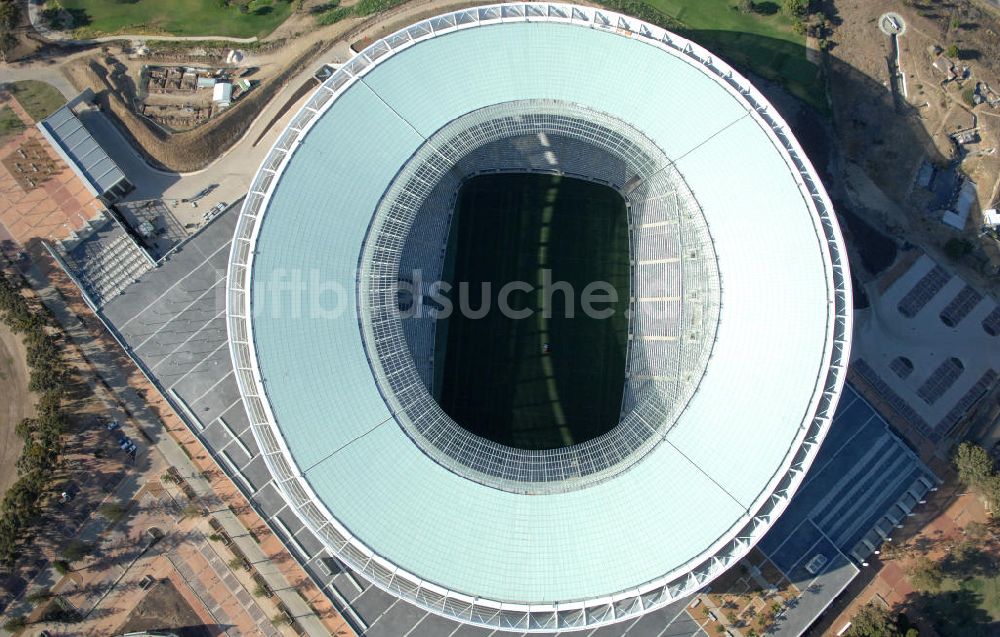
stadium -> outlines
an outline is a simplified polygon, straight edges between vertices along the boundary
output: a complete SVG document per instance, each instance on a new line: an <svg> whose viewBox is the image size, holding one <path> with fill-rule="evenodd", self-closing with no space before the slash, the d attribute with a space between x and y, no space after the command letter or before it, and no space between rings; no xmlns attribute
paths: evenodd
<svg viewBox="0 0 1000 637"><path fill-rule="evenodd" d="M376 41L327 79L282 133L253 180L236 227L228 271L227 322L237 382L258 444L283 498L332 555L384 590L425 609L465 623L518 632L549 632L609 624L662 607L704 587L753 548L787 506L827 434L845 379L851 329L850 279L842 238L829 200L811 164L779 114L746 79L695 43L634 18L599 9L563 4L489 5L434 17ZM478 331L457 319L440 320L441 303L423 283L472 273L481 280L502 272L534 272L548 266L571 277L620 279L622 319L601 324L534 321L525 333L500 322ZM558 440L532 427L504 438L496 424L537 420L539 412L556 419ZM585 431L562 425L576 414L599 414ZM517 204L518 233L505 226L504 201ZM524 375L500 374L524 357L532 360ZM491 379L472 409L467 405L483 378ZM528 397L506 402L499 397L513 387ZM496 421L480 428L469 414Z"/></svg>

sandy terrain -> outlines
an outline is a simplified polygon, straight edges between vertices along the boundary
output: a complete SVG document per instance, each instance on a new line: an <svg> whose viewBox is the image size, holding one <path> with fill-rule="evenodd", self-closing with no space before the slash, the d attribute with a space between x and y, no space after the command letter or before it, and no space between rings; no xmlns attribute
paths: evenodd
<svg viewBox="0 0 1000 637"><path fill-rule="evenodd" d="M144 596L129 615L125 623L119 630L123 633L142 631L170 630L180 637L210 637L211 633L198 615L187 602L170 580L165 579L155 585L155 589Z"/></svg>
<svg viewBox="0 0 1000 637"><path fill-rule="evenodd" d="M25 417L34 415L34 398L28 391L28 372L25 349L21 341L4 325L0 323L0 493L4 493L17 476L15 463L20 455L23 444L15 432L16 425Z"/></svg>
<svg viewBox="0 0 1000 637"><path fill-rule="evenodd" d="M982 209L993 205L1000 190L1000 108L971 104L971 92L978 82L1000 87L1000 69L996 62L1000 40L1000 15L981 10L966 0L911 5L893 0L837 0L834 5L837 21L829 58L832 70L830 85L838 143L849 180L845 180L857 213L898 240L919 244L982 290L997 293L997 279L991 275L1000 262L1000 242L978 236ZM916 185L917 172L924 161L942 168L961 156L951 136L956 131L975 128L981 140L965 146L959 170L970 177L977 187L978 207L974 207L964 231L958 232L941 223L941 214L929 192ZM885 11L897 11L907 26L899 42L899 64L905 77L906 95L893 101L887 59L892 56L891 39L878 30L877 19ZM967 80L944 82L945 74L931 66L938 54L954 44L959 53L952 61L958 70L968 66ZM972 252L959 259L945 257L944 246L952 238L966 241Z"/></svg>

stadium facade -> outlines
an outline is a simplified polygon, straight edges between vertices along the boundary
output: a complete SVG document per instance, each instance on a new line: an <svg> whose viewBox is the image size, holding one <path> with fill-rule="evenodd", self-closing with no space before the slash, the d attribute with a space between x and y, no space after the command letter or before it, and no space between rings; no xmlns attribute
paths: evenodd
<svg viewBox="0 0 1000 637"><path fill-rule="evenodd" d="M238 224L230 258L227 315L235 373L256 438L282 495L331 553L378 586L421 607L461 621L506 630L542 632L602 625L641 614L699 590L746 554L783 511L810 466L829 427L845 378L851 328L850 280L843 243L829 199L805 154L778 113L748 81L694 42L624 15L575 5L535 3L484 6L434 17L378 40L328 78L282 133L251 184ZM472 175L495 171L556 173L598 181L617 189L627 201L632 265L626 392L619 425L603 436L562 449L527 452L472 435L444 413L431 396L425 352L434 328L401 320L398 293L401 272L413 267L440 273L440 253L458 186ZM313 281L312 307L282 283L290 277ZM322 307L321 292L336 299L336 308Z"/></svg>

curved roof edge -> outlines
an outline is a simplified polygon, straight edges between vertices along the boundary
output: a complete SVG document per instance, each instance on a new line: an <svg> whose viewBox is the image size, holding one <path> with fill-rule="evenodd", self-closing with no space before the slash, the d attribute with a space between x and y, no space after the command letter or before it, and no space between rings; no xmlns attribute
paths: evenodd
<svg viewBox="0 0 1000 637"><path fill-rule="evenodd" d="M786 507L809 469L828 430L846 378L852 326L850 277L842 236L828 196L808 158L777 111L747 79L698 44L656 26L609 10L558 3L516 3L480 6L426 19L374 42L327 79L293 119L273 145L252 182L242 208L231 247L227 285L227 323L230 351L241 396L265 462L286 502L329 550L380 588L425 609L462 622L518 632L544 632L609 624L639 615L697 591L748 553ZM704 552L665 575L636 588L602 598L530 605L483 599L443 588L393 564L375 553L339 523L308 484L291 455L266 398L252 334L250 281L254 249L264 212L283 171L302 139L338 96L381 61L421 41L458 30L499 23L553 21L609 32L654 46L699 69L745 105L788 165L812 218L822 250L829 309L822 370L803 421L778 470L744 516Z"/></svg>

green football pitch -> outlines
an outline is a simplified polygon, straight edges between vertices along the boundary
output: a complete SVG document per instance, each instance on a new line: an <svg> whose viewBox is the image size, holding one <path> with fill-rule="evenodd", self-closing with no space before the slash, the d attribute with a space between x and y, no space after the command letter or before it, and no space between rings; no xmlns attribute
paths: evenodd
<svg viewBox="0 0 1000 637"><path fill-rule="evenodd" d="M455 307L448 320L438 322L435 393L444 410L464 428L493 441L524 449L552 449L580 443L605 433L617 424L622 401L628 328L629 246L625 202L614 189L586 181L539 174L501 174L475 177L462 185L449 237L444 279L453 285L449 296ZM618 301L593 303L595 310L611 310L609 318L584 312L580 299L589 283L602 281L614 287ZM509 297L509 307L527 317L512 317L498 308L501 287L514 280L532 285L533 291L515 290ZM489 300L489 312L478 318L461 309L461 283L467 283L466 307L476 310ZM542 287L547 273L553 283L548 294Z"/></svg>

